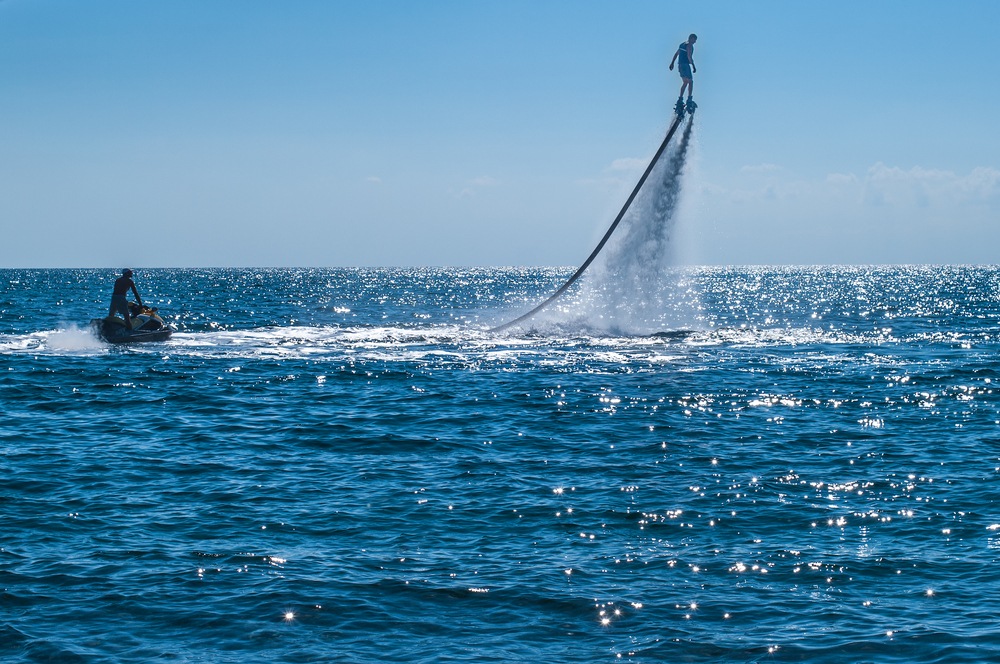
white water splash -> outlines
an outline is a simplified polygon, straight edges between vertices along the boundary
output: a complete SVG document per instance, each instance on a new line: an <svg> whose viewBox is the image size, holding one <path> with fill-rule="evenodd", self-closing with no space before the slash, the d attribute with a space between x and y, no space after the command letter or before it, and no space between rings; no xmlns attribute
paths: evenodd
<svg viewBox="0 0 1000 664"><path fill-rule="evenodd" d="M45 334L44 345L48 350L65 352L97 350L105 348L105 344L93 334L89 328L81 329L74 325Z"/></svg>
<svg viewBox="0 0 1000 664"><path fill-rule="evenodd" d="M677 213L680 203L693 124L689 120L679 140L667 149L604 250L582 281L580 291L531 327L536 329L557 328L550 331L564 331L571 328L593 333L616 335L643 335L672 330L697 328L701 306L691 269L677 268Z"/></svg>

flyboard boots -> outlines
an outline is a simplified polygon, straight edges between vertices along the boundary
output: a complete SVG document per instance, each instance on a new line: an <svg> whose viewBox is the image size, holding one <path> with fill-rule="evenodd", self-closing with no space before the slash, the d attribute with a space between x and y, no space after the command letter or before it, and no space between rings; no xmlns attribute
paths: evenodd
<svg viewBox="0 0 1000 664"><path fill-rule="evenodd" d="M682 96L679 96L674 108L674 112L679 118L683 118L685 111L685 105Z"/></svg>

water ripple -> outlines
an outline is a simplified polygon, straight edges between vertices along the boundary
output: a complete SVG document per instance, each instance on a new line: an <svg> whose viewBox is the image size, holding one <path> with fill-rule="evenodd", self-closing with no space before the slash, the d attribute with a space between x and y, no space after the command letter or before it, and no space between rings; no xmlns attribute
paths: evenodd
<svg viewBox="0 0 1000 664"><path fill-rule="evenodd" d="M170 342L118 349L95 341L84 325L105 306L107 275L100 271L6 271L0 286L0 507L0 651L5 661L523 661L780 661L977 662L1000 658L1000 636L990 608L999 600L1000 513L994 503L1000 477L1000 393L996 385L1000 281L995 267L703 268L677 271L651 335L649 310L633 331L586 318L608 310L584 305L597 291L583 288L526 328L495 336L485 330L523 311L567 275L564 269L316 270L138 270L144 299L158 305L179 331ZM59 312L34 310L35 302L60 300Z"/></svg>

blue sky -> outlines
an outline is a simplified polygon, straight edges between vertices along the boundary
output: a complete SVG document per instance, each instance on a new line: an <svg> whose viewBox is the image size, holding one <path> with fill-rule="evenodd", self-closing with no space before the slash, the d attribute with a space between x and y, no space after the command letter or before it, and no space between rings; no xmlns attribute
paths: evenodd
<svg viewBox="0 0 1000 664"><path fill-rule="evenodd" d="M7 0L0 5L0 267L167 266L570 265L581 262L612 219L662 137L681 81L666 65L689 32L699 33L695 97L699 104L695 148L681 212L685 262L716 264L917 263L993 263L1000 238L1000 143L996 123L1000 108L1000 2L878 2L279 2Z"/></svg>

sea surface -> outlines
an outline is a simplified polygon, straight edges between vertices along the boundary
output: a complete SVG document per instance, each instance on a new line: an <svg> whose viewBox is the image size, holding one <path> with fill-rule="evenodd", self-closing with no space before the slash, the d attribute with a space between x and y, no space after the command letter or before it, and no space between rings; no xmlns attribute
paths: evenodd
<svg viewBox="0 0 1000 664"><path fill-rule="evenodd" d="M493 334L488 329L523 313L557 287L573 268L391 269L136 269L139 292L178 331L170 341L116 348L94 338L87 321L107 313L112 270L2 270L0 282L0 660L7 662L1000 662L1000 268L992 266L677 268L664 292L640 302L586 278L553 308L524 326Z"/></svg>

